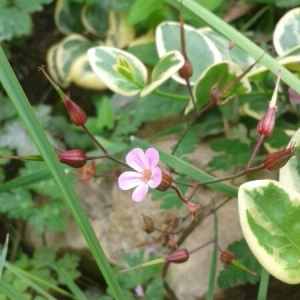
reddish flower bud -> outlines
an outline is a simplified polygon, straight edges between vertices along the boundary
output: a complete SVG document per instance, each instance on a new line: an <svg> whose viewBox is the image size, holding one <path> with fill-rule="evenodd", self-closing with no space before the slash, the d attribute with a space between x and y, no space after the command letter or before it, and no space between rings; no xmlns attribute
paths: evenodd
<svg viewBox="0 0 300 300"><path fill-rule="evenodd" d="M145 223L145 227L142 229L146 231L145 232L149 234L155 231L154 223L152 219L150 217L143 215L144 223Z"/></svg>
<svg viewBox="0 0 300 300"><path fill-rule="evenodd" d="M66 95L66 96L63 101L71 120L76 126L82 126L86 123L87 117L84 111L75 103L70 99L69 95Z"/></svg>
<svg viewBox="0 0 300 300"><path fill-rule="evenodd" d="M186 79L190 78L193 74L193 70L192 66L190 62L185 54L183 54L184 60L184 65L179 69L178 73L181 78Z"/></svg>
<svg viewBox="0 0 300 300"><path fill-rule="evenodd" d="M233 259L237 260L236 259L236 257L232 252L226 251L222 251L220 255L220 259L223 263L227 264L231 264Z"/></svg>
<svg viewBox="0 0 300 300"><path fill-rule="evenodd" d="M285 165L288 161L289 159L295 155L294 148L294 146L291 146L286 149L275 152L267 155L267 156L264 160L264 165L266 169L271 171L279 169Z"/></svg>
<svg viewBox="0 0 300 300"><path fill-rule="evenodd" d="M198 205L192 202L187 202L186 205L187 210L190 212L193 217L196 222L197 220L196 216L197 210Z"/></svg>
<svg viewBox="0 0 300 300"><path fill-rule="evenodd" d="M259 122L256 129L258 133L267 137L270 136L274 128L275 124L275 116L276 110L277 110L275 106L272 107L271 106Z"/></svg>
<svg viewBox="0 0 300 300"><path fill-rule="evenodd" d="M78 149L74 149L74 150L67 151L59 154L57 156L61 163L68 165L74 168L80 168L85 165L87 160L86 153L83 151Z"/></svg>
<svg viewBox="0 0 300 300"><path fill-rule="evenodd" d="M181 263L186 262L189 258L189 252L185 249L177 249L166 256L165 259L167 262L176 263Z"/></svg>
<svg viewBox="0 0 300 300"><path fill-rule="evenodd" d="M162 191L166 191L171 185L173 181L172 175L171 174L168 170L161 168L162 172L162 179L160 184L156 188L157 190Z"/></svg>

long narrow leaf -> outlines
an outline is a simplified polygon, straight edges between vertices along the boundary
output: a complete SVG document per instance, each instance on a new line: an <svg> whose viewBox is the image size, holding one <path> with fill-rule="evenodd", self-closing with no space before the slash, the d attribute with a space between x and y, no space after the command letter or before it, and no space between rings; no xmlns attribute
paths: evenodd
<svg viewBox="0 0 300 300"><path fill-rule="evenodd" d="M0 184L0 193L3 192L16 188L27 186L27 185L36 183L51 178L51 174L50 174L48 169L46 167L45 169L39 170L32 173L20 176Z"/></svg>
<svg viewBox="0 0 300 300"><path fill-rule="evenodd" d="M54 179L61 190L66 200L70 210L90 249L115 299L124 299L120 288L116 280L113 272L109 264L102 248L84 210L65 173L57 158L55 153L35 115L30 104L15 75L7 60L2 48L0 46L0 80L15 108L37 147Z"/></svg>
<svg viewBox="0 0 300 300"><path fill-rule="evenodd" d="M7 252L8 248L9 235L7 233L6 238L6 239L3 247L0 254L0 281L1 279L3 270L5 261L6 261Z"/></svg>

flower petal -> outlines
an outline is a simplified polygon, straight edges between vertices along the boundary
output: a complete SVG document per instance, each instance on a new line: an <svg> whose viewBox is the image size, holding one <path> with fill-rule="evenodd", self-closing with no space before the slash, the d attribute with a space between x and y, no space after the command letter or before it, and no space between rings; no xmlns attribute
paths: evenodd
<svg viewBox="0 0 300 300"><path fill-rule="evenodd" d="M141 174L137 172L129 171L128 171L121 174L118 179L118 182L120 189L125 190L127 190L137 186L140 184L141 184Z"/></svg>
<svg viewBox="0 0 300 300"><path fill-rule="evenodd" d="M142 172L144 169L148 169L149 167L147 162L146 161L145 154L142 149L138 148L135 148L129 152L126 156L126 163L132 168L138 172Z"/></svg>
<svg viewBox="0 0 300 300"><path fill-rule="evenodd" d="M132 199L137 202L142 201L145 197L148 191L148 185L143 183L139 185L138 185L134 191L132 195Z"/></svg>
<svg viewBox="0 0 300 300"><path fill-rule="evenodd" d="M153 148L148 148L145 153L145 157L147 162L149 166L149 168L153 168L156 167L159 161L159 154L157 150Z"/></svg>
<svg viewBox="0 0 300 300"><path fill-rule="evenodd" d="M161 183L162 179L162 170L158 167L154 167L156 168L152 168L152 179L148 181L148 185L152 188L155 188Z"/></svg>

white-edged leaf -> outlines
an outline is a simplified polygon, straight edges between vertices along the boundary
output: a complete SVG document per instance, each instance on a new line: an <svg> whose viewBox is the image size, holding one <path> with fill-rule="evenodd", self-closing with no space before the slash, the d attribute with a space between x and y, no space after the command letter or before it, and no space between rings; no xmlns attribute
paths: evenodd
<svg viewBox="0 0 300 300"><path fill-rule="evenodd" d="M147 70L145 66L141 61L131 54L122 50L110 47L98 46L100 47L95 47L88 50L88 56L89 62L93 70L96 74L107 86L110 89L116 93L126 96L131 96L140 92L145 85L147 77ZM126 66L119 64L123 61L131 68L124 69ZM132 78L125 76L125 74L130 74ZM124 75L121 74L122 67L124 71Z"/></svg>
<svg viewBox="0 0 300 300"><path fill-rule="evenodd" d="M97 3L89 4L85 4L82 9L81 14L81 19L83 24L87 31L101 38L104 38L107 30L108 30L109 26L108 21L108 13L105 9L105 5L104 1L98 1Z"/></svg>
<svg viewBox="0 0 300 300"><path fill-rule="evenodd" d="M288 50L294 48L300 44L300 33L299 29L300 25L300 8L296 8L289 11L280 19L275 28L273 35L273 41L274 47L279 56Z"/></svg>
<svg viewBox="0 0 300 300"><path fill-rule="evenodd" d="M239 217L241 226L245 239L254 255L263 267L272 275L285 283L294 284L300 283L300 246L299 242L300 224L300 194L294 190L274 180L258 180L245 183L240 186L238 194Z"/></svg>
<svg viewBox="0 0 300 300"><path fill-rule="evenodd" d="M71 69L70 72L70 78L72 82L79 86L89 89L98 90L102 90L107 89L107 87L99 78L92 69L90 65L88 60L87 53L83 53L80 57L79 56L73 64Z"/></svg>
<svg viewBox="0 0 300 300"><path fill-rule="evenodd" d="M106 39L104 43L106 46L119 48L122 49L126 47L134 40L135 34L134 28L126 26L126 16L123 14L117 11L110 11L109 14L109 29L106 35Z"/></svg>
<svg viewBox="0 0 300 300"><path fill-rule="evenodd" d="M202 73L196 82L193 88L193 92L194 98L196 102L197 108L199 109L206 105L210 101L211 97L211 92L215 89L221 88L235 80L243 71L240 66L232 62L225 61L210 66ZM223 99L233 94L243 93L251 91L251 86L247 78L245 76L229 90L222 98ZM185 111L186 114L193 109L193 105L191 101L190 101Z"/></svg>
<svg viewBox="0 0 300 300"><path fill-rule="evenodd" d="M82 33L84 32L84 28L81 22L81 14L82 4L74 2L75 1L62 0L58 0L56 3L54 15L54 20L57 27L60 32L67 35L67 34L74 33Z"/></svg>
<svg viewBox="0 0 300 300"><path fill-rule="evenodd" d="M254 59L238 47L234 46L231 50L228 50L228 46L230 41L217 32L207 27L196 29L188 25L184 25L186 46L187 54L193 68L193 74L190 80L192 85L194 85L201 73L211 65L224 61L232 60L234 62L243 66L247 66L254 63ZM181 50L180 41L180 23L176 22L164 22L159 25L156 30L156 45L159 56L162 57L167 52L173 50ZM185 80L181 78L176 74L173 79L182 84L186 84Z"/></svg>
<svg viewBox="0 0 300 300"><path fill-rule="evenodd" d="M68 86L71 80L64 77L61 77L59 71L58 72L57 54L58 44L54 44L56 45L51 46L47 53L46 58L47 64L47 68L49 73L52 78L60 87L64 88Z"/></svg>
<svg viewBox="0 0 300 300"><path fill-rule="evenodd" d="M86 52L88 49L99 44L91 41L78 34L70 34L59 43L51 47L47 55L47 63L49 70L50 74L56 82L58 84L63 87L66 87L71 81L71 70L75 62L83 55L87 55Z"/></svg>
<svg viewBox="0 0 300 300"><path fill-rule="evenodd" d="M154 68L152 72L151 78L151 82L148 86L143 89L141 93L141 97L144 97L150 93L160 85L168 79L184 65L184 58L180 52L176 50L167 53L161 58Z"/></svg>
<svg viewBox="0 0 300 300"><path fill-rule="evenodd" d="M222 56L211 40L205 36L205 35L194 28L188 25L184 25L185 36L186 44L186 50L188 58L193 68L193 74L190 79L191 85L194 85L196 81L202 72L209 66L213 64L222 60ZM156 32L156 45L159 57L163 57L167 52L174 50L181 50L180 41L180 24L177 22L163 22L157 27ZM172 75L173 79L182 84L186 84L186 81L177 74Z"/></svg>
<svg viewBox="0 0 300 300"><path fill-rule="evenodd" d="M279 182L280 182L300 193L300 161L298 157L293 157L280 169L279 174ZM300 144L300 129L298 129L292 138L288 146L288 148L291 144L295 144L295 146L299 146Z"/></svg>

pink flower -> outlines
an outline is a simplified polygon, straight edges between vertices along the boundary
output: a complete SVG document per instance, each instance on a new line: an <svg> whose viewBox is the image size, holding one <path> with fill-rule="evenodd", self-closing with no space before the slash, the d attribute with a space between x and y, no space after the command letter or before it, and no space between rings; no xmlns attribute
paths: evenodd
<svg viewBox="0 0 300 300"><path fill-rule="evenodd" d="M159 161L159 155L157 150L153 148L148 148L145 152L141 149L135 148L129 152L126 157L126 162L130 167L136 171L127 171L123 173L119 176L118 181L119 187L123 190L128 190L132 188L136 187L132 195L132 199L135 201L142 201L145 197L148 191L148 188L156 188L161 183L162 177L162 171L157 165Z"/></svg>

